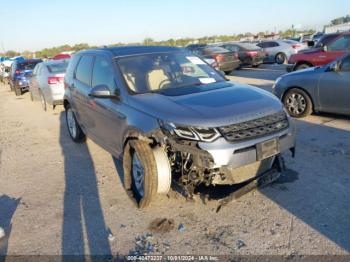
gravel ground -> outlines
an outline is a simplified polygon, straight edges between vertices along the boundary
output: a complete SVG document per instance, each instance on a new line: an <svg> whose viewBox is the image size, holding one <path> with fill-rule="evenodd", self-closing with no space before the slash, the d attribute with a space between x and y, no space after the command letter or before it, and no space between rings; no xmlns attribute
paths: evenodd
<svg viewBox="0 0 350 262"><path fill-rule="evenodd" d="M277 182L265 188L254 190L229 204L216 213L217 200L202 201L199 197L190 202L174 191L167 196L160 197L158 202L144 211L137 210L127 196L121 184L121 163L90 140L85 144L77 145L70 141L65 125L65 119L61 106L54 111L43 112L39 102L31 103L28 93L16 98L7 86L0 85L0 227L5 228L6 236L0 240L0 254L32 255L89 254L127 254L144 251L169 254L204 254L265 255L269 254L294 255L350 254L350 118L331 115L314 115L298 122L297 156L293 160L289 154L284 155L288 169ZM230 78L236 81L252 84L270 91L274 79L285 72L283 67L271 65L255 69L244 69L233 72Z"/></svg>

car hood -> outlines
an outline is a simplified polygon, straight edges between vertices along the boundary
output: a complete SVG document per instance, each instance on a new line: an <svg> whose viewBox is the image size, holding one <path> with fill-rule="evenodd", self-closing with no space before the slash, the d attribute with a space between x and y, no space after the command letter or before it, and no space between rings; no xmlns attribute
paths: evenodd
<svg viewBox="0 0 350 262"><path fill-rule="evenodd" d="M305 75L309 75L317 73L322 73L326 71L327 66L318 66L316 67L312 67L296 71L291 72L291 73L286 74L281 78L288 77L299 77Z"/></svg>
<svg viewBox="0 0 350 262"><path fill-rule="evenodd" d="M281 103L275 96L268 92L258 88L231 82L228 82L228 87L195 93L177 96L169 96L157 93L143 94L130 96L129 101L129 105L134 108L161 120L177 124L200 127L217 127L251 120L281 111L282 107Z"/></svg>

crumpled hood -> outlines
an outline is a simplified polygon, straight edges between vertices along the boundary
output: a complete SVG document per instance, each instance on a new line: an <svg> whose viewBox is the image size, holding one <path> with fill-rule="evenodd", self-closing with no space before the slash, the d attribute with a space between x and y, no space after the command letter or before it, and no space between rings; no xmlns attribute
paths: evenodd
<svg viewBox="0 0 350 262"><path fill-rule="evenodd" d="M258 88L231 82L228 82L228 87L184 95L178 96L169 96L155 93L135 95L129 97L128 101L130 106L138 110L161 120L178 124L190 126L207 127L217 127L255 119L278 112L282 110L282 104L275 96L268 92Z"/></svg>

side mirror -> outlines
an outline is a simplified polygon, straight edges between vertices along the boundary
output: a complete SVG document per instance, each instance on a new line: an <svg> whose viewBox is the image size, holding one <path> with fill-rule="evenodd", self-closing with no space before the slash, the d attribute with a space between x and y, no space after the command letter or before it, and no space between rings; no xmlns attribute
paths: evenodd
<svg viewBox="0 0 350 262"><path fill-rule="evenodd" d="M118 98L119 96L119 91L118 94L112 94L109 89L106 85L98 85L94 87L93 87L90 93L89 92L89 96L97 98Z"/></svg>
<svg viewBox="0 0 350 262"><path fill-rule="evenodd" d="M315 44L315 42L313 41L307 41L307 46L309 47L313 47Z"/></svg>
<svg viewBox="0 0 350 262"><path fill-rule="evenodd" d="M335 61L337 62L334 62L329 65L328 71L335 72L339 71L340 66L340 62L339 61Z"/></svg>

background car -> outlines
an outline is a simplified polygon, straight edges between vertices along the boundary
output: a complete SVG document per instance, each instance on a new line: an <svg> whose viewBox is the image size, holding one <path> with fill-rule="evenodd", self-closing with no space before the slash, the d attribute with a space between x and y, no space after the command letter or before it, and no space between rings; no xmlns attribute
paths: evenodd
<svg viewBox="0 0 350 262"><path fill-rule="evenodd" d="M35 66L32 77L31 77L29 87L30 94L32 101L36 99L40 99L42 106L45 112L47 110L48 104L53 106L54 109L56 105L62 104L63 100L64 92L64 78L67 66L68 66L68 60L58 60L56 61L49 61L40 63Z"/></svg>
<svg viewBox="0 0 350 262"><path fill-rule="evenodd" d="M30 78L34 68L38 63L42 62L42 60L40 59L24 59L26 60L18 61L14 61L12 64L10 72L9 81L10 87L12 91L15 91L16 96L17 96L21 95L23 91L28 90L29 86L29 78Z"/></svg>
<svg viewBox="0 0 350 262"><path fill-rule="evenodd" d="M348 55L328 65L320 67L315 67L287 74L277 79L273 88L275 95L281 99L290 115L297 118L304 117L316 111L350 115L350 55Z"/></svg>
<svg viewBox="0 0 350 262"><path fill-rule="evenodd" d="M304 69L310 67L324 65L329 63L341 57L350 51L350 32L345 32L347 33L342 33L326 35L322 37L322 38L315 47L315 48L298 53L291 56L288 62L287 71L294 71Z"/></svg>
<svg viewBox="0 0 350 262"><path fill-rule="evenodd" d="M257 67L264 62L265 54L261 48L259 48L255 45L250 43L246 43L228 42L230 43L226 43L218 44L218 46L222 47L230 51L237 52L242 65L249 65L255 67Z"/></svg>
<svg viewBox="0 0 350 262"><path fill-rule="evenodd" d="M237 52L232 52L228 50L218 46L213 46L207 45L202 47L194 48L189 49L195 54L206 60L209 59L213 59L216 61L218 69L225 72L225 74L229 74L230 73L235 69L239 67L241 62L240 61Z"/></svg>
<svg viewBox="0 0 350 262"><path fill-rule="evenodd" d="M281 40L284 42L292 46L292 48L293 48L298 52L302 50L304 50L308 48L308 45L307 44L298 42L294 40L290 40L286 39L288 40Z"/></svg>
<svg viewBox="0 0 350 262"><path fill-rule="evenodd" d="M289 44L288 44L281 40L272 40L270 41L265 41L255 44L259 47L262 48L266 55L264 62L269 63L275 63L282 64L288 60L291 55L296 53L296 50Z"/></svg>

